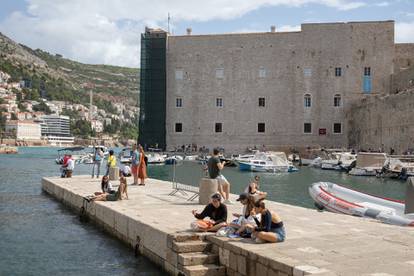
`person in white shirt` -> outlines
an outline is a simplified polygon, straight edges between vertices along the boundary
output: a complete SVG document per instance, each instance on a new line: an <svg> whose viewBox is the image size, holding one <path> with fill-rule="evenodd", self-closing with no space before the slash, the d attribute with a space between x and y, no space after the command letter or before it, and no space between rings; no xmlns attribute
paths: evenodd
<svg viewBox="0 0 414 276"><path fill-rule="evenodd" d="M68 155L68 159L66 163L67 164L62 165L61 169L62 173L61 176L62 178L66 177L68 178L72 177L72 175L75 165L75 163L72 157L72 155Z"/></svg>
<svg viewBox="0 0 414 276"><path fill-rule="evenodd" d="M128 165L124 165L121 169L120 167L120 175L124 175L122 176L127 177L131 176L131 169Z"/></svg>

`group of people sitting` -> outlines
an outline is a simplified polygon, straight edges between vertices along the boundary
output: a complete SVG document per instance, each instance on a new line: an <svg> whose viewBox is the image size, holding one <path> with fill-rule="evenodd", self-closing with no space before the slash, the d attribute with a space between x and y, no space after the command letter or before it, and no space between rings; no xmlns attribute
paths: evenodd
<svg viewBox="0 0 414 276"><path fill-rule="evenodd" d="M119 181L119 185L117 190L115 190L109 180L109 177L106 175L102 177L101 186L101 192L95 192L94 195L85 197L83 198L89 202L92 201L116 201L126 199L128 199L128 194L127 187L128 187L126 178L122 176L120 177Z"/></svg>
<svg viewBox="0 0 414 276"><path fill-rule="evenodd" d="M195 209L191 212L197 220L191 224L192 228L198 231L222 232L231 237L235 237L252 238L256 243L271 242L284 242L286 234L283 223L279 215L275 212L267 209L264 200L267 194L258 190L258 185L259 177L255 177L255 180L251 182L243 193L239 195L238 201L243 205L242 212L232 214L235 218L231 223L227 224L227 206L222 201L222 196L218 193L214 193L211 197L211 203L208 204L200 214Z"/></svg>

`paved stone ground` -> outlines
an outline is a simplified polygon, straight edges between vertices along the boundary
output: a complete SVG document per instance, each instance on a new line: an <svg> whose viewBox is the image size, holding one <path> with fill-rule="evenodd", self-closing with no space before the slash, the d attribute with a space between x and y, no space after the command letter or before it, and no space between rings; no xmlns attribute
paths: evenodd
<svg viewBox="0 0 414 276"><path fill-rule="evenodd" d="M269 209L277 211L281 216L286 226L287 238L284 243L272 244L252 244L249 240L222 239L233 245L261 256L293 263L309 273L317 273L321 275L414 275L414 228L388 225L372 220L313 210L275 202L267 201ZM171 183L148 178L146 186L128 186L129 200L114 202L99 202L117 211L154 227L161 231L168 233L185 232L189 231L190 222L194 220L190 210L196 209L201 211L204 206L198 205L198 200L191 202L185 200L192 194L186 196L179 194L172 196L167 195L172 191ZM81 195L88 195L100 190L100 183L98 179L92 179L88 176L76 176L71 179L50 178L54 183ZM237 195L231 195L235 205L228 206L229 214L236 212L241 212L241 204L235 201ZM133 181L128 178L128 184Z"/></svg>

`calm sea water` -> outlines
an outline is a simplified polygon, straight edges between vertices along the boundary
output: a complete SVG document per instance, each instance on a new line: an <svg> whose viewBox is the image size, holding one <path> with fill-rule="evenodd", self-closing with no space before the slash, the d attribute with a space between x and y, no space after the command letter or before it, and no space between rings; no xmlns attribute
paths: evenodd
<svg viewBox="0 0 414 276"><path fill-rule="evenodd" d="M165 274L143 257L135 258L131 249L97 229L94 225L79 222L78 215L71 212L41 191L41 178L58 174L58 166L53 164L56 157L56 148L19 148L19 155L0 155L0 275L159 275ZM333 171L325 171L309 168L300 168L300 172L285 174L261 174L261 190L269 192L269 199L277 201L309 208L313 208L313 203L308 193L309 184L319 181L329 181L373 194L400 199L404 199L405 182L369 177L357 177ZM201 165L191 162L186 162L175 167L175 180L181 183L196 185L204 173ZM236 168L225 168L223 173L230 182L232 193L241 193L255 174L240 171ZM173 166L152 165L147 169L150 177L171 181L174 175ZM87 165L78 165L75 170L75 174L89 174L91 167Z"/></svg>

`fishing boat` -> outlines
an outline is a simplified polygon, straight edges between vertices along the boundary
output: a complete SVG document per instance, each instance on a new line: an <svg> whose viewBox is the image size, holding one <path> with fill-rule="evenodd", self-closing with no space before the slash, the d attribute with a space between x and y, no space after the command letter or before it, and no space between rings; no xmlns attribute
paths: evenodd
<svg viewBox="0 0 414 276"><path fill-rule="evenodd" d="M309 193L318 209L325 209L332 212L375 219L385 223L403 226L414 226L414 213L409 214L405 214L405 202L388 198L379 197L357 191L329 182L319 182L312 184L309 188Z"/></svg>
<svg viewBox="0 0 414 276"><path fill-rule="evenodd" d="M297 171L297 168L290 163L287 159L285 152L260 152L262 153L257 153L253 159L246 161L238 161L240 171L264 172L270 172L274 173L283 172L292 172Z"/></svg>
<svg viewBox="0 0 414 276"><path fill-rule="evenodd" d="M351 169L349 173L350 175L359 176L375 176L381 173L387 159L387 157L385 153L375 153L359 152L356 159L356 164L354 168Z"/></svg>

